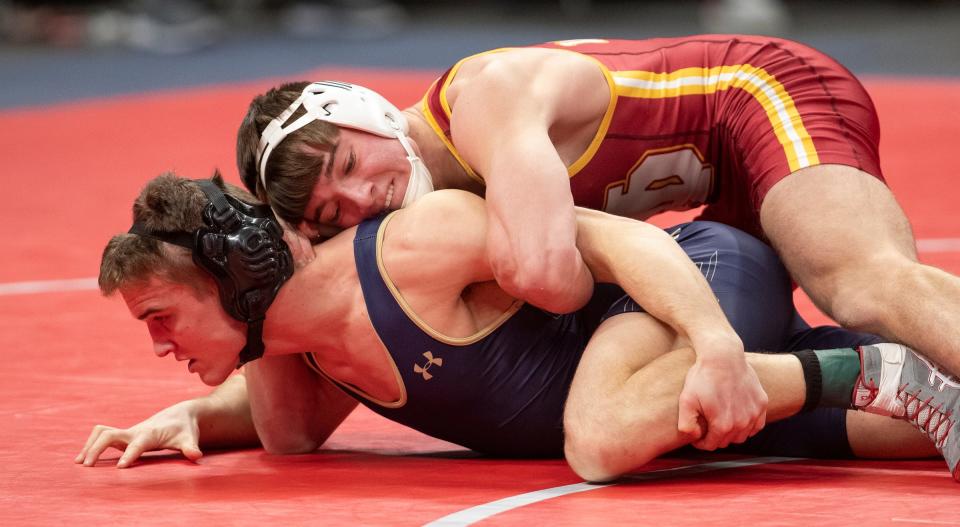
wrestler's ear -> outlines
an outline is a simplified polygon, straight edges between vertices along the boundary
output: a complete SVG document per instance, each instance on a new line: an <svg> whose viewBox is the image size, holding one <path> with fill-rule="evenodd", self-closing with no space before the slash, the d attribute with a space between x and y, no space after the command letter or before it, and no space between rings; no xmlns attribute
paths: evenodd
<svg viewBox="0 0 960 527"><path fill-rule="evenodd" d="M302 268L315 258L315 253L312 246L312 240L301 231L292 229L285 223L281 223L283 226L283 238L291 252L296 269Z"/></svg>
<svg viewBox="0 0 960 527"><path fill-rule="evenodd" d="M305 219L301 220L299 224L293 225L284 222L278 218L285 230L290 229L294 229L304 237L311 240L315 239L319 237L319 232L316 224Z"/></svg>

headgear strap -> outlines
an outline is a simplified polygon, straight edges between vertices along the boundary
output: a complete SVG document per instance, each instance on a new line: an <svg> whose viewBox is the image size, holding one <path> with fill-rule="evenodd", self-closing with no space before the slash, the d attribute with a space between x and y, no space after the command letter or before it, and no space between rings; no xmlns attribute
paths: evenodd
<svg viewBox="0 0 960 527"><path fill-rule="evenodd" d="M297 99L266 126L260 138L256 158L256 162L260 183L266 191L266 169L270 154L287 136L313 122L318 120L384 137L397 139L404 149L411 167L411 174L402 207L433 189L432 179L426 166L415 152L407 136L408 124L404 115L398 108L376 92L354 84L331 81L321 81L308 85ZM291 123L286 123L301 106L305 113ZM250 189L255 188L256 182L244 181Z"/></svg>
<svg viewBox="0 0 960 527"><path fill-rule="evenodd" d="M217 283L221 303L228 315L247 324L247 341L239 356L238 367L263 356L264 344L262 339L263 325L267 311L282 286L293 275L293 263L290 250L282 238L283 232L269 207L248 204L227 195L212 180L195 180L209 200L202 213L204 225L192 233L181 231L152 231L140 222L135 222L128 232L153 238L189 249L196 264L210 274Z"/></svg>

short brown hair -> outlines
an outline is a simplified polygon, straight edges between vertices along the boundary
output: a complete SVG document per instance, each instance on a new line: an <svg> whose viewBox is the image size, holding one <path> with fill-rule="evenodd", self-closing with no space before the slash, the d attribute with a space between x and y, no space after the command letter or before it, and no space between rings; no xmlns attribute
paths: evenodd
<svg viewBox="0 0 960 527"><path fill-rule="evenodd" d="M184 248L163 243L153 238L124 232L113 237L103 251L98 281L101 292L108 296L130 284L147 282L152 277L159 277L173 282L188 284L201 293L209 279L205 273L193 263L190 251ZM147 229L157 231L181 231L192 232L203 225L202 212L209 201L195 181L178 177L169 171L151 180L140 193L133 205L133 222L142 222ZM226 193L248 203L259 204L258 200L241 188L224 182L217 170L211 180Z"/></svg>
<svg viewBox="0 0 960 527"><path fill-rule="evenodd" d="M310 83L300 81L284 84L254 98L239 128L237 136L237 165L242 180L248 189L270 205L278 216L289 224L296 226L302 221L306 207L323 165L324 158L319 152L328 151L338 138L339 130L335 125L321 121L314 121L294 132L273 149L266 166L267 175L267 188L262 187L256 159L261 135L268 124L291 105ZM291 122L303 114L304 109L298 109L290 118Z"/></svg>

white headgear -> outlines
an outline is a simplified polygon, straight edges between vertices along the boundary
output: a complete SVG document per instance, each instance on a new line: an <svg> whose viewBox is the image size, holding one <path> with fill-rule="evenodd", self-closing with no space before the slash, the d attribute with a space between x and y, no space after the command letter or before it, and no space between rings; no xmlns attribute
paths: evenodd
<svg viewBox="0 0 960 527"><path fill-rule="evenodd" d="M398 139L403 147L411 166L411 173L401 208L433 190L432 178L426 166L415 153L406 134L409 127L405 117L399 109L376 92L357 85L342 82L324 81L310 84L290 106L268 124L261 135L256 160L261 183L266 190L266 166L271 153L287 136L314 121L319 120L385 137ZM302 104L305 113L289 125L284 125Z"/></svg>

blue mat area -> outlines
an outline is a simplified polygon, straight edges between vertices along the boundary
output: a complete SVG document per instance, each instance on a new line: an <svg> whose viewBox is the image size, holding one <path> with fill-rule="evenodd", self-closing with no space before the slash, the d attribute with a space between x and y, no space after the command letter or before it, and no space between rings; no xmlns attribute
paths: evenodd
<svg viewBox="0 0 960 527"><path fill-rule="evenodd" d="M595 37L641 38L703 33L705 21L699 18L700 1L626 3L582 0L580 12L571 12L569 6L578 2L540 2L515 6L493 1L468 8L449 7L444 4L416 3L409 5L405 21L391 34L374 38L342 28L322 37L298 38L276 31L246 29L233 31L206 48L189 54L163 55L122 48L62 48L0 44L0 108L40 105L93 97L232 82L293 74L327 66L346 66L441 70L464 56L486 49L560 39ZM932 76L960 76L960 2L849 2L787 2L792 22L782 36L804 41L834 56L856 73ZM567 5L566 14L558 8Z"/></svg>

